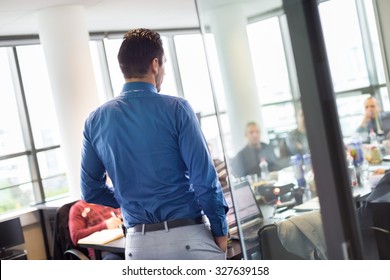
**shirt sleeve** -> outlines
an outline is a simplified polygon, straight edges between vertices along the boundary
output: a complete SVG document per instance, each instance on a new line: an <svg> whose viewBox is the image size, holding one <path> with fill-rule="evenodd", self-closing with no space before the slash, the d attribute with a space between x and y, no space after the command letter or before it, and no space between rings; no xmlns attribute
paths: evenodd
<svg viewBox="0 0 390 280"><path fill-rule="evenodd" d="M90 140L90 127L88 119L85 124L81 158L81 187L82 197L86 202L104 205L109 206L113 208L118 208L120 207L117 201L114 196L114 191L106 185L106 171L101 161L96 153L94 148Z"/></svg>
<svg viewBox="0 0 390 280"><path fill-rule="evenodd" d="M217 174L210 155L208 151L207 144L200 129L198 121L195 114L186 100L179 104L178 114L179 148L183 159L188 169L190 182L201 207L210 222L212 232L214 236L223 236L227 235L227 229L226 214L229 208L224 198Z"/></svg>

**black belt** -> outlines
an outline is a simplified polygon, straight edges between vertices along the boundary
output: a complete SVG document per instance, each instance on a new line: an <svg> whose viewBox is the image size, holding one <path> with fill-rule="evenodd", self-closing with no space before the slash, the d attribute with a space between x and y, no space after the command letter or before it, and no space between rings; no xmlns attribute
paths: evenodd
<svg viewBox="0 0 390 280"><path fill-rule="evenodd" d="M163 230L168 231L169 229L186 226L201 224L203 223L203 218L201 217L197 217L199 218L186 219L182 219L167 221L159 223L153 224L138 224L133 227L129 228L128 229L129 232L144 232L142 233L149 232Z"/></svg>

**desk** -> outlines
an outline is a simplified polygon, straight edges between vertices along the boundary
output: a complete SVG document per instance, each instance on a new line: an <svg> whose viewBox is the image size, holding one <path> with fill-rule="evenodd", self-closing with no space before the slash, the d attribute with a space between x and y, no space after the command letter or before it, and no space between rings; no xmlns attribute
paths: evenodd
<svg viewBox="0 0 390 280"><path fill-rule="evenodd" d="M371 192L372 190L370 186L358 186L352 188L352 193L358 208L360 203L362 203ZM294 211L300 212L316 210L320 210L320 205L319 198L315 197L301 204L294 207L293 208Z"/></svg>
<svg viewBox="0 0 390 280"><path fill-rule="evenodd" d="M94 249L95 257L98 261L102 259L102 254L100 254L104 251L114 253L125 253L125 237L123 237L109 242L105 244L79 244L76 246L83 248L90 248Z"/></svg>
<svg viewBox="0 0 390 280"><path fill-rule="evenodd" d="M103 251L115 253L125 253L125 242L126 238L122 236L122 238L109 242L105 244L79 244L78 247L85 248L90 248L94 249L96 259L101 261ZM239 240L232 240L231 246L227 249L227 259L238 260L242 259L242 253L241 246ZM248 256L259 251L259 244L256 240L251 242L246 242L247 252Z"/></svg>
<svg viewBox="0 0 390 280"><path fill-rule="evenodd" d="M27 260L27 254L25 250L10 249L5 251L4 251L3 255L0 256L0 259L3 260Z"/></svg>

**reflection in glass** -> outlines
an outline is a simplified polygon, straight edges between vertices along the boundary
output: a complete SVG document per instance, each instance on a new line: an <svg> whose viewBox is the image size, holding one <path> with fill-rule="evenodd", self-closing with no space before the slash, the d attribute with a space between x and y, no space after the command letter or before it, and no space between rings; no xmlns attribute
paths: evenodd
<svg viewBox="0 0 390 280"><path fill-rule="evenodd" d="M347 90L354 88L365 87L369 85L369 81L363 48L362 39L360 32L356 8L354 0L345 0L343 1L330 1L322 2L319 6L323 31L334 88L336 92Z"/></svg>
<svg viewBox="0 0 390 280"><path fill-rule="evenodd" d="M292 103L283 103L280 104L265 106L262 108L265 126L267 131L272 131L275 133L280 133L288 131L293 129L296 125L295 115L295 111L294 107ZM278 112L278 114L274 114L274 112Z"/></svg>
<svg viewBox="0 0 390 280"><path fill-rule="evenodd" d="M224 112L226 109L226 99L220 70L220 66L217 53L214 36L211 34L207 34L204 38L205 40L204 44L207 45L207 55L208 65L210 69L210 74L215 95L215 96L218 101L217 103L219 112Z"/></svg>
<svg viewBox="0 0 390 280"><path fill-rule="evenodd" d="M185 98L189 101L195 112L203 114L209 114L215 111L210 83L204 50L202 43L202 37L198 34L191 35L185 35L175 36L174 38L178 60Z"/></svg>
<svg viewBox="0 0 390 280"><path fill-rule="evenodd" d="M262 15L267 13L266 9L274 11L280 7L281 1L269 1L265 6L263 1L237 1L218 7L218 1L198 0L197 3L204 34L207 57L218 57L218 66L210 65L210 75L214 85L215 71L221 75L224 98L216 98L219 107L220 100L225 100L228 104L223 114L217 112L221 127L223 148L228 166L230 189L224 193L227 200L233 201L228 217L231 236L232 251L237 249L237 244L241 244L242 257L250 259L258 259L262 257L257 234L261 226L281 220L293 212L293 207L314 197L315 210L319 210L319 206L311 163L310 151L305 150L304 155L296 156L292 162L286 150L285 136L297 127L296 113L295 108L299 108L293 99L290 82L289 71L287 67L284 46L278 17L264 17L265 20L255 21L254 15ZM248 212L255 209L261 214L260 224L256 223L257 219L248 218ZM319 225L318 233L322 233L321 218L319 212L314 221ZM245 190L245 201L239 201L240 192ZM326 248L322 234L321 239L322 249ZM250 198L255 202L249 208L248 203ZM255 232L251 239L246 231ZM305 256L306 258L314 258L314 254ZM211 45L210 38L216 41ZM188 61L188 65L195 64ZM234 234L237 228L238 235Z"/></svg>
<svg viewBox="0 0 390 280"><path fill-rule="evenodd" d="M381 99L382 101L383 111L390 111L390 104L389 95L387 87L381 87L380 90Z"/></svg>
<svg viewBox="0 0 390 280"><path fill-rule="evenodd" d="M213 143L214 148L213 150L216 156L220 158L222 157L223 158L222 150L220 146L219 145L220 137L218 127L217 119L216 115L212 115L207 117L203 117L201 120L201 128L205 138L207 142Z"/></svg>
<svg viewBox="0 0 390 280"><path fill-rule="evenodd" d="M255 75L260 98L262 105L278 102L290 100L292 99L286 62L285 58L281 33L279 26L279 22L277 16L269 19L247 25L249 43L250 45Z"/></svg>
<svg viewBox="0 0 390 280"><path fill-rule="evenodd" d="M40 45L31 45L27 46L21 46L17 47L17 51L19 59L23 85L27 101L36 149L60 144L59 134L56 116L53 99L42 46Z"/></svg>
<svg viewBox="0 0 390 280"><path fill-rule="evenodd" d="M339 96L336 100L337 104L338 112L340 119L340 123L342 131L343 137L346 138L351 137L355 134L357 129L361 123L363 117L364 111L364 101L370 96L367 94L361 94L361 92L357 92L350 95Z"/></svg>
<svg viewBox="0 0 390 280"><path fill-rule="evenodd" d="M21 128L20 120L18 112L12 78L9 66L7 52L7 48L0 48L0 78L1 76L0 88L0 156L20 152L25 150Z"/></svg>
<svg viewBox="0 0 390 280"><path fill-rule="evenodd" d="M373 1L371 0L365 0L364 3L365 10L367 18L368 25L370 32L370 36L372 48L374 53L376 69L378 77L378 82L383 83L387 82L385 80L384 65L381 53L378 33L375 16L373 5Z"/></svg>

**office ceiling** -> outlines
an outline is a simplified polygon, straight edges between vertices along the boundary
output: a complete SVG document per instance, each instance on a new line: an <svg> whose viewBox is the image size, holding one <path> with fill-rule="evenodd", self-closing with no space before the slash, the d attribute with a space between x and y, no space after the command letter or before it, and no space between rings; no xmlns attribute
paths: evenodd
<svg viewBox="0 0 390 280"><path fill-rule="evenodd" d="M199 26L194 0L0 0L0 36L38 34L36 13L40 11L51 7L69 5L81 5L85 7L86 20L88 28L90 32L99 31L122 31L137 27L141 27L157 29L193 28Z"/></svg>
<svg viewBox="0 0 390 280"><path fill-rule="evenodd" d="M161 30L166 29L193 28L198 28L199 24L196 9L195 0L0 0L0 36L21 35L34 35L38 34L38 27L36 15L39 11L52 7L72 5L84 5L87 27L90 32L124 31L133 28L142 27ZM248 17L256 16L260 14L282 7L282 0L202 0L201 9L212 9L222 7L226 5L232 5L239 4L243 9L244 14ZM204 16L205 24L209 20L208 16Z"/></svg>

